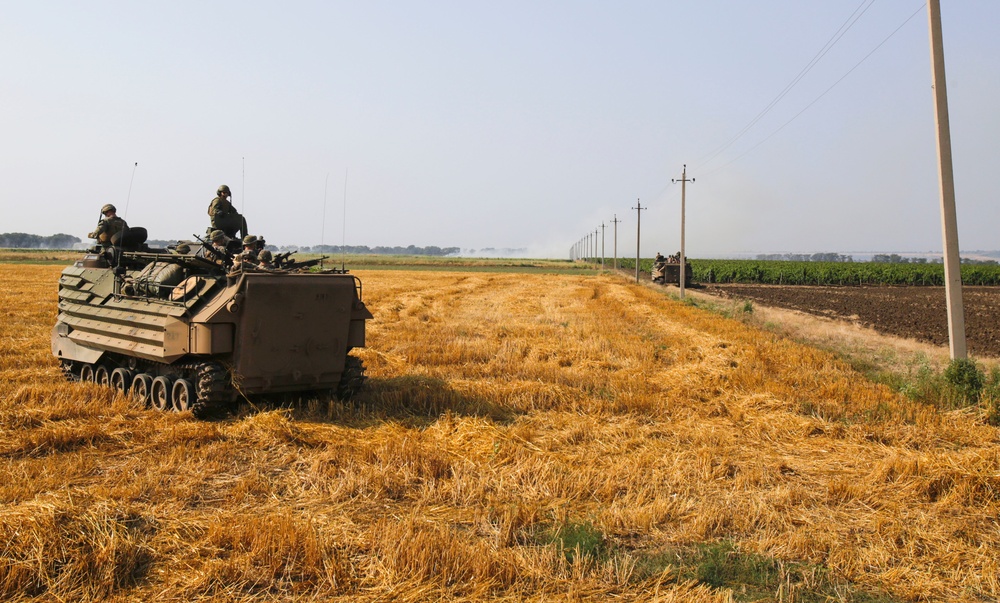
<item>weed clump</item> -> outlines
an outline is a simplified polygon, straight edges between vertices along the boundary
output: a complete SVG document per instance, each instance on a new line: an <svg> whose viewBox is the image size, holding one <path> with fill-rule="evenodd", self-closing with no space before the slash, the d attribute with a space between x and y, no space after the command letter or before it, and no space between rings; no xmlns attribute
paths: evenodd
<svg viewBox="0 0 1000 603"><path fill-rule="evenodd" d="M969 404L974 404L978 402L983 389L985 379L982 372L972 359L953 359L943 373L945 379L959 398Z"/></svg>
<svg viewBox="0 0 1000 603"><path fill-rule="evenodd" d="M605 559L609 552L608 544L602 532L590 521L579 522L573 521L567 521L550 533L546 539L549 543L556 544L570 563L579 558L587 558L595 560Z"/></svg>

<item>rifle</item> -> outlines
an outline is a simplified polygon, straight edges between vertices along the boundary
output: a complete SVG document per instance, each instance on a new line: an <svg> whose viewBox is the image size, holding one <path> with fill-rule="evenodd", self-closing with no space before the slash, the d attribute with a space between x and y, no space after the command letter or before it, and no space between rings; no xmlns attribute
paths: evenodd
<svg viewBox="0 0 1000 603"><path fill-rule="evenodd" d="M227 268L232 266L232 258L228 251L224 252L217 249L212 244L205 241L197 235L192 235L197 240L202 243L204 249L223 264Z"/></svg>
<svg viewBox="0 0 1000 603"><path fill-rule="evenodd" d="M294 261L282 267L283 269L290 270L295 270L305 268L307 268L318 265L324 259L326 259L330 256L322 256L322 257L314 259L304 261L300 262Z"/></svg>
<svg viewBox="0 0 1000 603"><path fill-rule="evenodd" d="M284 265L289 258L293 254L297 252L293 250L293 251L284 252L280 253L274 255L271 263L275 266L279 268L284 268L283 263ZM293 261L287 261L287 265L296 263Z"/></svg>

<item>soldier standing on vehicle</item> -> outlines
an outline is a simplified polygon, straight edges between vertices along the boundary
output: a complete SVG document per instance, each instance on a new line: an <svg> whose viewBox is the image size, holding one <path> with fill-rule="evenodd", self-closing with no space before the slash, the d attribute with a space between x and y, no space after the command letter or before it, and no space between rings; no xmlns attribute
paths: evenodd
<svg viewBox="0 0 1000 603"><path fill-rule="evenodd" d="M117 216L115 206L111 204L105 204L101 209L101 214L103 215L94 231L88 234L88 238L96 239L102 246L108 246L113 244L112 237L128 228L127 223L121 218Z"/></svg>
<svg viewBox="0 0 1000 603"><path fill-rule="evenodd" d="M208 209L212 228L222 230L226 236L231 238L235 237L237 232L246 236L246 223L244 218L231 203L231 191L227 185L221 185L217 191L217 196L212 200Z"/></svg>

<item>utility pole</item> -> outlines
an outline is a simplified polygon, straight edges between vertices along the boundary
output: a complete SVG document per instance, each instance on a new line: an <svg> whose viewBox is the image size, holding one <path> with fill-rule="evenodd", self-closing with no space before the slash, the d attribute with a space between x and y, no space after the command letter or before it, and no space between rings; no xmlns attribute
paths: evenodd
<svg viewBox="0 0 1000 603"><path fill-rule="evenodd" d="M598 250L598 238L599 230L595 228L594 235L594 263L597 264Z"/></svg>
<svg viewBox="0 0 1000 603"><path fill-rule="evenodd" d="M614 260L614 269L616 272L618 268L617 259L617 225L620 221L617 220L616 214L614 214L614 219L611 221L614 225L614 236L613 240Z"/></svg>
<svg viewBox="0 0 1000 603"><path fill-rule="evenodd" d="M943 241L944 268L949 332L950 354L952 360L967 358L967 354L958 233L948 107L940 7L940 0L927 0L929 21L932 71L936 116Z"/></svg>
<svg viewBox="0 0 1000 603"><path fill-rule="evenodd" d="M641 215L641 211L648 208L642 208L639 200L637 197L637 206L632 208L637 211L637 239L636 258L635 273L636 283L639 283L639 271L640 249L640 235Z"/></svg>
<svg viewBox="0 0 1000 603"><path fill-rule="evenodd" d="M605 228L606 226L602 220L602 224L600 225L601 231L601 270L603 271L605 267Z"/></svg>
<svg viewBox="0 0 1000 603"><path fill-rule="evenodd" d="M686 183L688 180L686 177L686 164L684 164L682 174L680 181L682 185L681 208L681 219L680 224L681 226L679 260L680 264L679 269L679 292L680 299L684 299L685 293L685 207ZM694 182L694 177L689 181ZM672 183L678 180L672 179Z"/></svg>

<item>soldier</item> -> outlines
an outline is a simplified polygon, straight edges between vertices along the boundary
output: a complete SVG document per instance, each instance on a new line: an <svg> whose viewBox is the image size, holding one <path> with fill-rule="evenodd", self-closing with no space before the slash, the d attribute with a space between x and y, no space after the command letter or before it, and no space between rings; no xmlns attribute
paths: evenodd
<svg viewBox="0 0 1000 603"><path fill-rule="evenodd" d="M208 209L212 228L222 230L228 238L235 237L237 232L246 235L246 221L231 203L231 193L228 185L221 185L217 191L217 196L212 200Z"/></svg>
<svg viewBox="0 0 1000 603"><path fill-rule="evenodd" d="M263 270L271 270L276 269L272 262L273 260L273 256L271 251L265 249L260 251L257 257L258 262L257 267Z"/></svg>
<svg viewBox="0 0 1000 603"><path fill-rule="evenodd" d="M121 218L117 216L115 206L111 204L106 204L100 209L103 217L99 222L95 230L88 234L88 238L96 239L104 247L114 244L113 237L128 228L127 223Z"/></svg>
<svg viewBox="0 0 1000 603"><path fill-rule="evenodd" d="M235 265L246 267L256 267L258 260L257 261L258 251L257 246L258 238L253 235L248 235L243 238L243 250L237 255Z"/></svg>
<svg viewBox="0 0 1000 603"><path fill-rule="evenodd" d="M230 265L230 260L231 256L228 250L229 239L222 230L216 229L209 234L210 243L205 245L197 252L199 256L208 259L217 264L225 266Z"/></svg>

